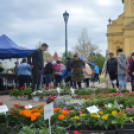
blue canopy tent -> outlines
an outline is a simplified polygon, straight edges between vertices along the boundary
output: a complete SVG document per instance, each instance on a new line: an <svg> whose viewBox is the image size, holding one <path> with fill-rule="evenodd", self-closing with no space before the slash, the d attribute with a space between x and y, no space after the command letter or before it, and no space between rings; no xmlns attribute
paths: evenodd
<svg viewBox="0 0 134 134"><path fill-rule="evenodd" d="M28 55L34 51L35 50L33 50L22 48L16 44L9 38L5 35L1 35L0 38L0 59L4 59L19 58L24 58Z"/></svg>
<svg viewBox="0 0 134 134"><path fill-rule="evenodd" d="M87 64L92 65L90 66L95 66L95 64L88 61L87 60ZM80 57L81 60L82 58L82 60L86 58L82 57Z"/></svg>

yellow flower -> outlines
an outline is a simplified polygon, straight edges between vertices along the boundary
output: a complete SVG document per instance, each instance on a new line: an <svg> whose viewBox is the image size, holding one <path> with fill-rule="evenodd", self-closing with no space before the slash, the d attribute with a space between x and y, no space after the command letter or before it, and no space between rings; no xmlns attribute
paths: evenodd
<svg viewBox="0 0 134 134"><path fill-rule="evenodd" d="M100 115L95 115L96 120L97 119L100 118Z"/></svg>
<svg viewBox="0 0 134 134"><path fill-rule="evenodd" d="M104 115L100 118L102 118L102 120L107 120L108 116L108 114Z"/></svg>
<svg viewBox="0 0 134 134"><path fill-rule="evenodd" d="M117 115L117 111L113 110L115 111L112 111L112 115Z"/></svg>
<svg viewBox="0 0 134 134"><path fill-rule="evenodd" d="M82 114L80 115L81 117L86 116L86 114Z"/></svg>
<svg viewBox="0 0 134 134"><path fill-rule="evenodd" d="M79 120L79 116L75 116L74 118L75 120Z"/></svg>
<svg viewBox="0 0 134 134"><path fill-rule="evenodd" d="M101 111L99 111L99 113L100 115L105 114Z"/></svg>
<svg viewBox="0 0 134 134"><path fill-rule="evenodd" d="M90 117L95 118L96 114L90 114Z"/></svg>

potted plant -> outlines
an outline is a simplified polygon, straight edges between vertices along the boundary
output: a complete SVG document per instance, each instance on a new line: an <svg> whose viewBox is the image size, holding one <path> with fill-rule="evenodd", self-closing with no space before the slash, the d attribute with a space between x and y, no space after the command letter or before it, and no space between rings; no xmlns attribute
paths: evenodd
<svg viewBox="0 0 134 134"><path fill-rule="evenodd" d="M46 98L46 103L48 104L52 102L56 99L57 96L51 96L50 94L50 96Z"/></svg>
<svg viewBox="0 0 134 134"><path fill-rule="evenodd" d="M13 99L18 99L19 93L19 89L11 89L11 92L10 90L9 94L12 98Z"/></svg>
<svg viewBox="0 0 134 134"><path fill-rule="evenodd" d="M58 95L58 91L54 89L52 90L51 91L51 96L57 96Z"/></svg>
<svg viewBox="0 0 134 134"><path fill-rule="evenodd" d="M38 90L39 91L34 91L31 95L34 102L39 102L41 96L41 92Z"/></svg>
<svg viewBox="0 0 134 134"><path fill-rule="evenodd" d="M31 88L27 88L23 90L21 90L19 91L23 93L19 93L23 96L21 96L23 100L28 100L31 96L32 89Z"/></svg>

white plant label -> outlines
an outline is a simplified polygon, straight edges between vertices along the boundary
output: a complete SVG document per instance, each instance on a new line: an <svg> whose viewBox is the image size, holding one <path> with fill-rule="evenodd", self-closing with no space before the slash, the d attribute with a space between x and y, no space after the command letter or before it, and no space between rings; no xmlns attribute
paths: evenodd
<svg viewBox="0 0 134 134"><path fill-rule="evenodd" d="M111 102L110 104L109 102L108 107L111 108L112 106Z"/></svg>
<svg viewBox="0 0 134 134"><path fill-rule="evenodd" d="M120 110L120 106L115 99L114 103L116 107Z"/></svg>
<svg viewBox="0 0 134 134"><path fill-rule="evenodd" d="M2 105L1 107L0 105L0 113L5 113L5 115L8 110L8 107L6 105Z"/></svg>
<svg viewBox="0 0 134 134"><path fill-rule="evenodd" d="M55 104L51 103L49 104L44 106L44 120L51 118L51 116L54 114L53 109L53 105Z"/></svg>
<svg viewBox="0 0 134 134"><path fill-rule="evenodd" d="M54 106L53 102L49 104L44 106L44 120L48 119L49 120L49 124L50 134L51 134L51 116L54 114L53 109L53 104Z"/></svg>
<svg viewBox="0 0 134 134"><path fill-rule="evenodd" d="M75 94L75 89L72 88L70 89L72 94Z"/></svg>
<svg viewBox="0 0 134 134"><path fill-rule="evenodd" d="M29 104L25 106L26 109L30 109L34 107L30 104Z"/></svg>
<svg viewBox="0 0 134 134"><path fill-rule="evenodd" d="M87 110L91 113L96 113L100 110L95 106L95 105L87 108Z"/></svg>

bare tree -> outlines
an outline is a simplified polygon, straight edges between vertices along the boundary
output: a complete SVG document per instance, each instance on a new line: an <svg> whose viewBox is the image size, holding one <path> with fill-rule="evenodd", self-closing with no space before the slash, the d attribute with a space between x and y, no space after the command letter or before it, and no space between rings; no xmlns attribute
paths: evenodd
<svg viewBox="0 0 134 134"><path fill-rule="evenodd" d="M78 41L75 47L75 51L80 55L78 56L84 56L82 57L88 58L89 54L93 51L98 52L99 50L98 46L92 44L88 36L88 32L86 28L85 27L82 31L80 36L77 41Z"/></svg>

